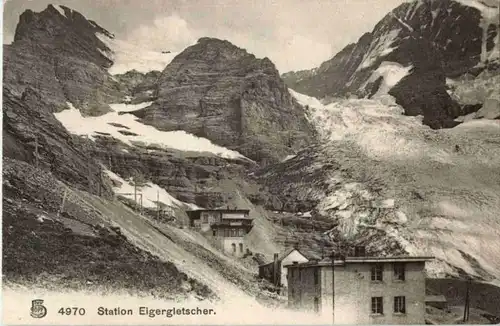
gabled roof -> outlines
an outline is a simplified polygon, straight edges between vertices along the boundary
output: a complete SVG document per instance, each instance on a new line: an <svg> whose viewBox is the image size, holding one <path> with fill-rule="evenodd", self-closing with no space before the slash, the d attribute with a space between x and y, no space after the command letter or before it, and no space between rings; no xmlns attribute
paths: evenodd
<svg viewBox="0 0 500 326"><path fill-rule="evenodd" d="M283 251L278 257L278 261L280 262L288 256L294 251L296 251L300 253L303 256L307 258L307 256L305 255L296 248L294 247L292 247L287 250Z"/></svg>
<svg viewBox="0 0 500 326"><path fill-rule="evenodd" d="M309 259L309 257L303 254L301 251L294 247L292 247L281 252L278 257L278 262L282 263L281 262L294 251L296 251L298 252L307 259ZM261 264L259 267L264 266L266 266L271 264L275 261L269 261L269 262Z"/></svg>

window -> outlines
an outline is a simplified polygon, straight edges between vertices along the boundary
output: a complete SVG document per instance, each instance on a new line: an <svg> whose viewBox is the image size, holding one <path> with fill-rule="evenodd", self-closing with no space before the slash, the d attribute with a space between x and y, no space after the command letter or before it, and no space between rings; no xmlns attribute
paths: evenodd
<svg viewBox="0 0 500 326"><path fill-rule="evenodd" d="M402 314L406 313L405 297L403 296L398 296L394 297L394 313L402 313Z"/></svg>
<svg viewBox="0 0 500 326"><path fill-rule="evenodd" d="M215 237L217 235L217 231L215 228L213 231L213 236Z"/></svg>
<svg viewBox="0 0 500 326"><path fill-rule="evenodd" d="M319 312L319 300L316 296L314 299L314 310L315 312Z"/></svg>
<svg viewBox="0 0 500 326"><path fill-rule="evenodd" d="M239 243L240 252L243 253L244 250L243 245L242 243Z"/></svg>
<svg viewBox="0 0 500 326"><path fill-rule="evenodd" d="M202 219L203 223L208 223L208 216L205 212L203 215L202 213Z"/></svg>
<svg viewBox="0 0 500 326"><path fill-rule="evenodd" d="M371 280L374 281L382 281L383 279L383 265L381 264L376 264L372 266L371 273Z"/></svg>
<svg viewBox="0 0 500 326"><path fill-rule="evenodd" d="M394 264L394 279L400 281L404 281L405 279L405 267L404 263L398 263Z"/></svg>
<svg viewBox="0 0 500 326"><path fill-rule="evenodd" d="M233 253L236 253L236 244L234 243L232 243L232 249Z"/></svg>
<svg viewBox="0 0 500 326"><path fill-rule="evenodd" d="M319 284L319 269L317 268L315 268L314 273L314 284L317 285Z"/></svg>
<svg viewBox="0 0 500 326"><path fill-rule="evenodd" d="M371 300L371 310L372 314L383 314L383 298L381 297L372 297Z"/></svg>

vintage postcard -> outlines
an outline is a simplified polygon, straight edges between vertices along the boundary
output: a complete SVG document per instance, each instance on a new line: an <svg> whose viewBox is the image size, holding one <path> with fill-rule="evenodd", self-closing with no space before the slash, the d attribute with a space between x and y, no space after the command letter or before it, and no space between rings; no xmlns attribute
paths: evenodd
<svg viewBox="0 0 500 326"><path fill-rule="evenodd" d="M500 39L499 0L58 0L3 0L2 183L2 325L241 325L500 324Z"/></svg>

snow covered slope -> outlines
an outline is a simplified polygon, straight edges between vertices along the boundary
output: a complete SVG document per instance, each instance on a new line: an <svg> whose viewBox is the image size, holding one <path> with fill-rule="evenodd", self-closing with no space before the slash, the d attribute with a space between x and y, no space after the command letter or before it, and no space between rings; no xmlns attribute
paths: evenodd
<svg viewBox="0 0 500 326"><path fill-rule="evenodd" d="M491 1L469 0L454 0L464 5L477 9L481 13L480 27L482 30L482 37L480 62L484 63L488 61L496 60L500 59L500 26L499 22L500 20L499 5L498 1ZM496 35L493 39L494 46L489 50L487 46L488 35L490 26L496 26Z"/></svg>
<svg viewBox="0 0 500 326"><path fill-rule="evenodd" d="M96 33L96 36L111 49L111 52L103 53L103 54L115 63L108 70L111 75L122 74L128 71L135 70L142 73L146 73L154 70L161 71L167 66L178 53L168 53L146 50L140 47L122 40L111 38L103 34Z"/></svg>
<svg viewBox="0 0 500 326"><path fill-rule="evenodd" d="M200 209L197 205L185 203L178 200L171 195L161 187L151 182L147 182L144 186L140 187L140 192L142 195L142 205L147 208L157 209L157 200L161 203L167 206L188 209ZM114 187L115 193L126 197L130 199L134 199L134 184L125 180L116 174L108 170L105 170L106 175L115 182L119 183L119 185Z"/></svg>
<svg viewBox="0 0 500 326"><path fill-rule="evenodd" d="M56 117L66 128L70 132L77 135L87 135L92 139L97 135L101 135L111 136L131 146L138 143L142 143L148 145L156 145L166 148L170 148L185 151L212 153L225 158L242 159L245 157L239 153L211 143L208 139L200 138L182 131L162 132L151 126L143 124L134 115L126 113L121 115L119 109L128 112L136 110L149 106L152 102L147 102L133 105L128 105L120 103L116 104L109 104L114 111L97 117L84 117L79 110L74 107L71 103L67 103L69 109L63 111L55 114Z"/></svg>
<svg viewBox="0 0 500 326"><path fill-rule="evenodd" d="M390 252L395 243L411 254L428 254L437 257L436 262L429 265L429 275L456 274L461 271L488 279L500 278L500 234L500 124L498 120L476 120L464 123L452 129L433 130L421 124L421 117L402 116L403 110L390 96L382 96L376 100L343 100L324 106L316 99L291 91L300 103L309 107L309 118L317 127L323 143L317 150L300 154L283 163L299 166L302 161L306 167L300 172L303 176L312 175L316 172L322 175L324 187L314 187L314 183L306 183L296 188L304 195L319 200L318 211L340 221L340 228L345 235L356 236L366 231L371 232L379 231L386 234L380 242L388 245L380 250ZM279 177L286 184L287 172Z"/></svg>

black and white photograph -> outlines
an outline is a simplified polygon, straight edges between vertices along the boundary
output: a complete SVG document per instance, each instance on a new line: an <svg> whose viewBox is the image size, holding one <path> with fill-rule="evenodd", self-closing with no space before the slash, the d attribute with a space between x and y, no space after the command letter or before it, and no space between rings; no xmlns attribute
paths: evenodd
<svg viewBox="0 0 500 326"><path fill-rule="evenodd" d="M144 0L3 0L2 133L2 324L11 325L476 325L500 324L500 0Z"/></svg>

